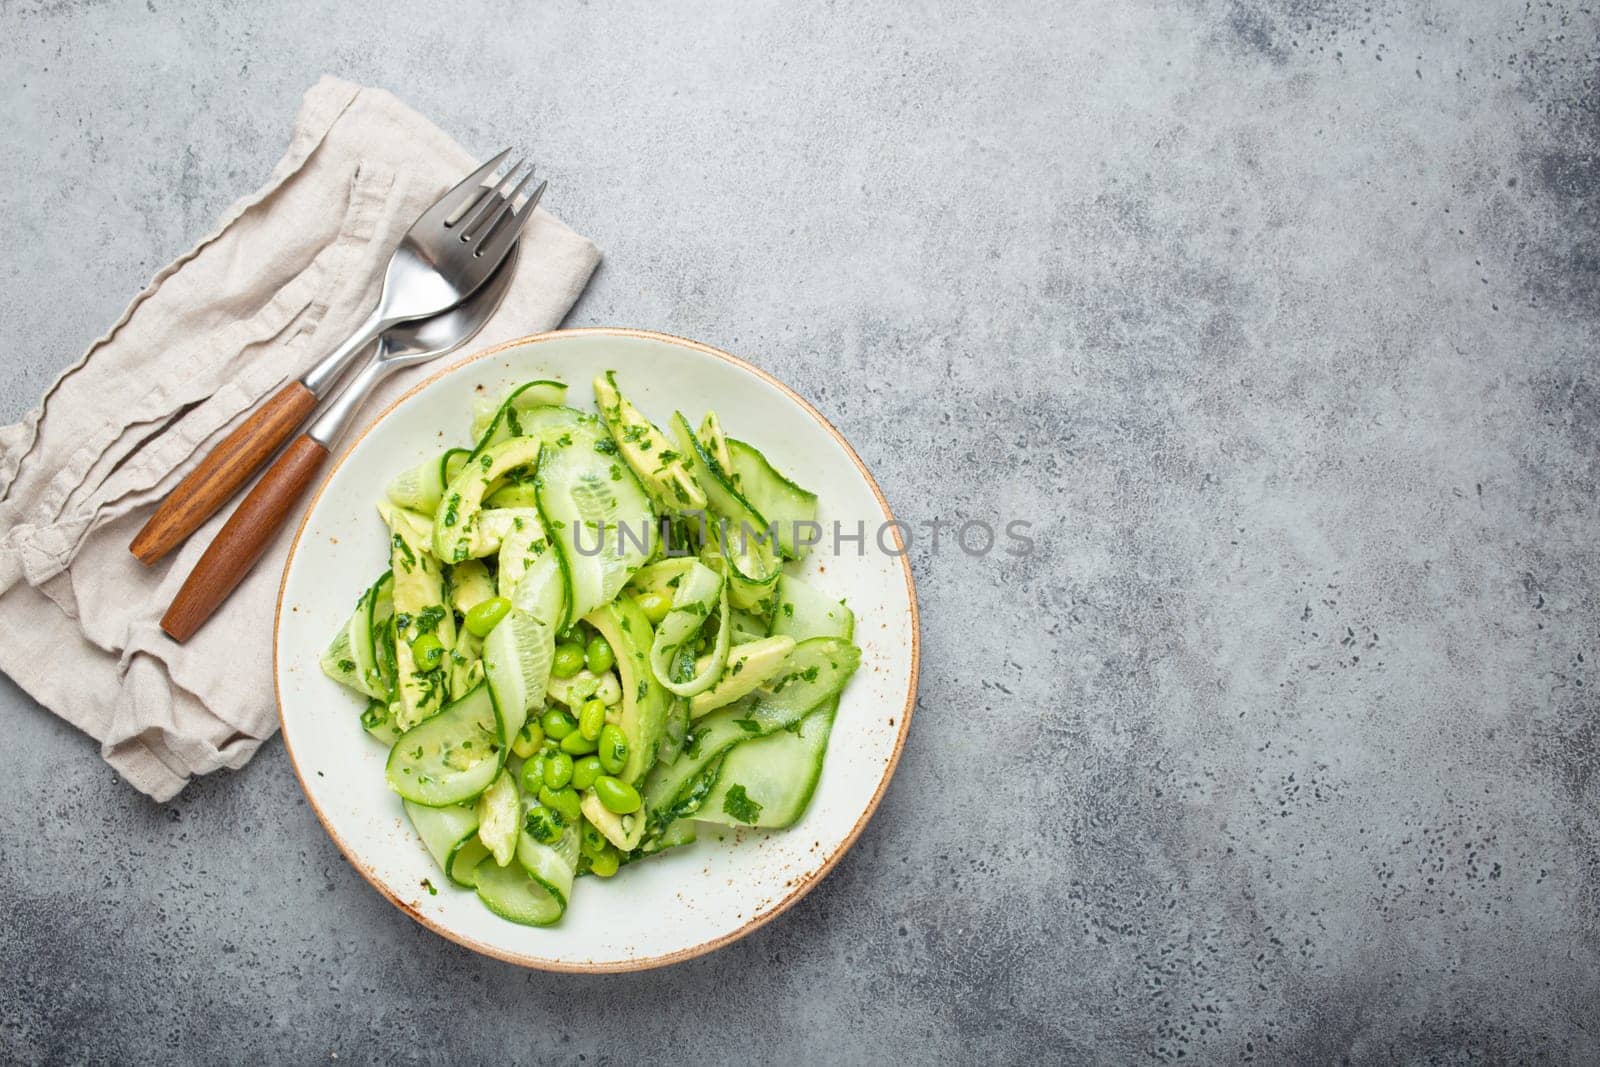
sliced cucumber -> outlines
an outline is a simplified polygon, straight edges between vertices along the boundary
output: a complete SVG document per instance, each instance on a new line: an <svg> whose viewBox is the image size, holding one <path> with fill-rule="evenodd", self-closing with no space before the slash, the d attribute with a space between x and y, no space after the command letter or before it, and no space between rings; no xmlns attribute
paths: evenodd
<svg viewBox="0 0 1600 1067"><path fill-rule="evenodd" d="M537 561L551 551L536 505L528 508L506 509L502 514L508 516L507 528L501 540L498 556L498 570L496 582L498 594L512 600L522 578ZM551 560L547 562L559 569L559 564Z"/></svg>
<svg viewBox="0 0 1600 1067"><path fill-rule="evenodd" d="M595 449L596 443L609 440L597 418L583 415L583 421L548 442L539 462L539 507L546 528L564 558L572 590L564 625L613 600L636 570L650 557L655 517L649 499L629 468L615 456Z"/></svg>
<svg viewBox="0 0 1600 1067"><path fill-rule="evenodd" d="M737 744L773 733L799 721L808 712L839 693L859 665L860 651L844 639L819 637L800 642L794 647L779 677L744 701L711 713L695 724L691 740L674 764L656 766L645 785L645 801L653 823L672 817L693 781Z"/></svg>
<svg viewBox="0 0 1600 1067"><path fill-rule="evenodd" d="M594 627L612 648L622 692L622 709L616 723L627 740L629 751L626 766L616 777L630 784L638 783L655 763L672 697L659 683L649 665L648 653L653 634L648 618L631 597L621 597L586 616L584 620Z"/></svg>
<svg viewBox="0 0 1600 1067"><path fill-rule="evenodd" d="M469 839L476 840L480 819L471 805L452 805L440 807L429 807L404 800L403 806L425 847L445 874L450 875L451 862L460 847Z"/></svg>
<svg viewBox="0 0 1600 1067"><path fill-rule="evenodd" d="M387 499L394 505L424 514L432 514L437 507L445 487L460 469L470 453L469 449L451 448L438 457L429 459L401 473L392 480L386 489Z"/></svg>
<svg viewBox="0 0 1600 1067"><path fill-rule="evenodd" d="M776 526L778 547L784 556L792 559L799 558L804 553L798 542L797 531L801 525L814 523L817 511L817 496L795 484L772 466L758 449L748 443L729 438L727 446L731 459L732 484L769 525Z"/></svg>
<svg viewBox="0 0 1600 1067"><path fill-rule="evenodd" d="M727 824L748 824L773 829L791 826L806 811L819 779L839 701L837 694L822 703L792 727L735 746L725 758L715 786L695 818ZM854 618L849 609L795 578L785 575L778 586L778 606L774 616L773 633L803 640L812 637L832 637L849 640L853 636Z"/></svg>
<svg viewBox="0 0 1600 1067"><path fill-rule="evenodd" d="M551 552L539 559L509 592L513 607L484 640L484 668L501 714L504 731L502 741L508 748L533 705L543 697L553 657L554 637L564 604L562 574Z"/></svg>
<svg viewBox="0 0 1600 1067"><path fill-rule="evenodd" d="M378 688L382 691L385 702L396 699L398 685L395 638L393 589L394 585L392 571L386 571L376 585L377 593L371 605L369 624L369 632L373 647L375 665L378 675Z"/></svg>
<svg viewBox="0 0 1600 1067"><path fill-rule="evenodd" d="M497 915L522 925L545 926L558 922L564 913L576 873L579 850L579 836L575 828L568 826L554 846L541 844L524 829L519 835L515 863L504 867L486 863L479 864L476 874L477 893L486 906Z"/></svg>
<svg viewBox="0 0 1600 1067"><path fill-rule="evenodd" d="M516 386L498 401L475 398L471 431L472 438L481 448L514 436L522 436L526 432L523 423L525 414L536 408L547 407L558 407L564 404L568 386L560 382L537 380Z"/></svg>
<svg viewBox="0 0 1600 1067"><path fill-rule="evenodd" d="M731 635L727 594L723 576L694 560L688 560L689 567L678 576L670 611L656 628L650 652L650 665L658 682L677 696L690 697L703 693L717 684L727 660ZM712 652L697 662L692 646L713 609L719 612L719 622Z"/></svg>
<svg viewBox="0 0 1600 1067"><path fill-rule="evenodd" d="M446 872L453 882L467 888L474 888L476 884L477 870L483 862L489 858L489 852L475 833L459 845L451 855ZM497 863L489 865L497 867Z"/></svg>
<svg viewBox="0 0 1600 1067"><path fill-rule="evenodd" d="M706 494L711 514L707 516L706 533L728 565L727 575L730 580L730 601L734 607L761 611L770 602L772 590L780 574L780 559L772 541L767 522L728 481L725 469L703 447L681 412L673 415L673 429L678 445L689 459L692 472Z"/></svg>
<svg viewBox="0 0 1600 1067"><path fill-rule="evenodd" d="M321 656L321 668L330 678L372 698L387 698L388 691L378 666L378 656L373 631L374 607L392 583L391 576L387 573L361 594L352 613Z"/></svg>
<svg viewBox="0 0 1600 1067"><path fill-rule="evenodd" d="M402 734L391 751L386 768L387 783L403 798L430 807L464 803L475 798L491 784L503 765L507 748L501 741L501 721L489 686L483 685Z"/></svg>

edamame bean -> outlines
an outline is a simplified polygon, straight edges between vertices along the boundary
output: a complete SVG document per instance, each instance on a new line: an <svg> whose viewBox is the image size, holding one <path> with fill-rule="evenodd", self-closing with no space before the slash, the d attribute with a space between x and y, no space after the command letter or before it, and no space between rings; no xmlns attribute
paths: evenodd
<svg viewBox="0 0 1600 1067"><path fill-rule="evenodd" d="M598 741L598 755L602 766L608 774L615 775L621 773L627 763L629 748L626 736L619 726L608 723L601 731Z"/></svg>
<svg viewBox="0 0 1600 1067"><path fill-rule="evenodd" d="M603 878L609 878L616 874L620 866L620 856L615 848L609 846L604 850L590 857L590 869L593 874Z"/></svg>
<svg viewBox="0 0 1600 1067"><path fill-rule="evenodd" d="M545 806L535 806L529 808L524 819L524 829L537 841L543 844L553 844L562 837L564 821L561 815L552 808Z"/></svg>
<svg viewBox="0 0 1600 1067"><path fill-rule="evenodd" d="M577 724L566 712L557 707L552 707L545 711L540 721L543 730L547 737L558 742L570 735L576 730Z"/></svg>
<svg viewBox="0 0 1600 1067"><path fill-rule="evenodd" d="M523 792L529 794L536 794L538 790L543 784L544 767L547 759L541 755L525 760L520 773L520 781Z"/></svg>
<svg viewBox="0 0 1600 1067"><path fill-rule="evenodd" d="M587 755L595 752L598 746L598 741L588 739L579 731L574 731L561 741L561 751L575 757Z"/></svg>
<svg viewBox="0 0 1600 1067"><path fill-rule="evenodd" d="M604 850L608 845L608 840L600 830L585 819L582 824L580 831L580 849L584 854L592 856Z"/></svg>
<svg viewBox="0 0 1600 1067"><path fill-rule="evenodd" d="M580 799L576 791L569 786L556 790L546 786L539 790L538 797L542 804L557 811L569 822L575 822L581 815Z"/></svg>
<svg viewBox="0 0 1600 1067"><path fill-rule="evenodd" d="M513 753L520 758L526 759L534 754L544 742L544 732L536 715L527 721L513 740L512 747Z"/></svg>
<svg viewBox="0 0 1600 1067"><path fill-rule="evenodd" d="M615 663L615 656L608 642L602 637L597 635L588 643L585 653L585 664L591 672L598 675L610 670Z"/></svg>
<svg viewBox="0 0 1600 1067"><path fill-rule="evenodd" d="M566 752L557 752L543 761L542 782L551 789L562 789L570 782L573 772L573 760Z"/></svg>
<svg viewBox="0 0 1600 1067"><path fill-rule="evenodd" d="M598 755L588 755L575 760L571 783L574 788L581 790L586 790L591 788L596 780L604 771Z"/></svg>
<svg viewBox="0 0 1600 1067"><path fill-rule="evenodd" d="M552 661L551 672L557 678L570 678L577 674L584 664L584 656L582 647L575 643L561 643L555 648Z"/></svg>
<svg viewBox="0 0 1600 1067"><path fill-rule="evenodd" d="M636 601L648 620L654 625L659 624L671 610L671 601L663 595L653 592L646 592L636 596Z"/></svg>
<svg viewBox="0 0 1600 1067"><path fill-rule="evenodd" d="M642 803L640 795L635 788L610 775L603 775L594 782L594 791L604 806L610 811L616 814L627 814L637 811Z"/></svg>
<svg viewBox="0 0 1600 1067"><path fill-rule="evenodd" d="M418 636L410 645L416 667L425 672L437 668L443 658L444 650L440 640L434 633L426 633Z"/></svg>
<svg viewBox="0 0 1600 1067"><path fill-rule="evenodd" d="M605 723L606 707L605 703L598 699L590 699L583 704L579 716L579 728L581 735L590 740L597 740Z"/></svg>
<svg viewBox="0 0 1600 1067"><path fill-rule="evenodd" d="M510 601L503 597L492 597L473 606L465 615L465 626L473 634L479 637L486 637L508 613L512 606Z"/></svg>

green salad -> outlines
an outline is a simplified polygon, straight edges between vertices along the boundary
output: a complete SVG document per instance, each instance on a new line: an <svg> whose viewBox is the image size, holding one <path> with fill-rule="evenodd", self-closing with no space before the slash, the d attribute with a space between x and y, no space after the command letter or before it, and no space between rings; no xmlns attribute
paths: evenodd
<svg viewBox="0 0 1600 1067"><path fill-rule="evenodd" d="M805 550L818 499L776 470L755 446L726 436L713 412L695 427L679 412L663 431L630 404L609 372L593 382L599 416L567 406L565 384L533 381L473 410L470 447L452 448L393 479L377 508L390 533L388 568L366 591L321 658L326 674L367 698L360 725L389 751L385 772L427 850L450 881L474 891L492 912L517 923L546 926L560 920L579 875L614 876L622 866L693 841L702 824L782 829L801 818L816 787L841 692L860 663L851 610L785 571Z"/></svg>

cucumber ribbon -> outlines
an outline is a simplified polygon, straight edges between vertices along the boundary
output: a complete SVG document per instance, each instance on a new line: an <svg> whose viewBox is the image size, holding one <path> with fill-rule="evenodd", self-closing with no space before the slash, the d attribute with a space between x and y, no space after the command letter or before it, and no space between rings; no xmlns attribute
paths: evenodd
<svg viewBox="0 0 1600 1067"><path fill-rule="evenodd" d="M671 609L658 626L650 653L650 665L661 685L679 697L691 697L712 687L721 676L727 660L731 632L727 588L722 575L696 560L685 560L674 594ZM719 613L719 624L712 652L697 662L692 643L714 608Z"/></svg>

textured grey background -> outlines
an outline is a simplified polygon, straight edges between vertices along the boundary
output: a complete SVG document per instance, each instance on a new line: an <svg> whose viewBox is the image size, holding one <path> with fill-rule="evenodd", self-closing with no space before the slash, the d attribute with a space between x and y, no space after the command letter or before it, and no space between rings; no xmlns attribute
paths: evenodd
<svg viewBox="0 0 1600 1067"><path fill-rule="evenodd" d="M922 697L899 775L863 839L819 890L759 934L699 962L622 978L548 977L475 957L420 928L366 887L315 823L276 740L243 772L212 777L158 808L121 785L87 741L0 679L0 1051L13 1060L682 1061L1441 1061L1600 1058L1600 707L1596 701L1600 112L1596 14L1575 3L1398 4L1328 0L949 5L340 3L0 2L1 423L18 417L159 266L182 251L278 157L299 94L324 70L390 87L481 153L522 137L552 172L551 206L609 257L570 322L658 327L750 355L807 394L855 443L906 518L1032 516L1042 549L1025 563L914 553L925 626Z"/></svg>

